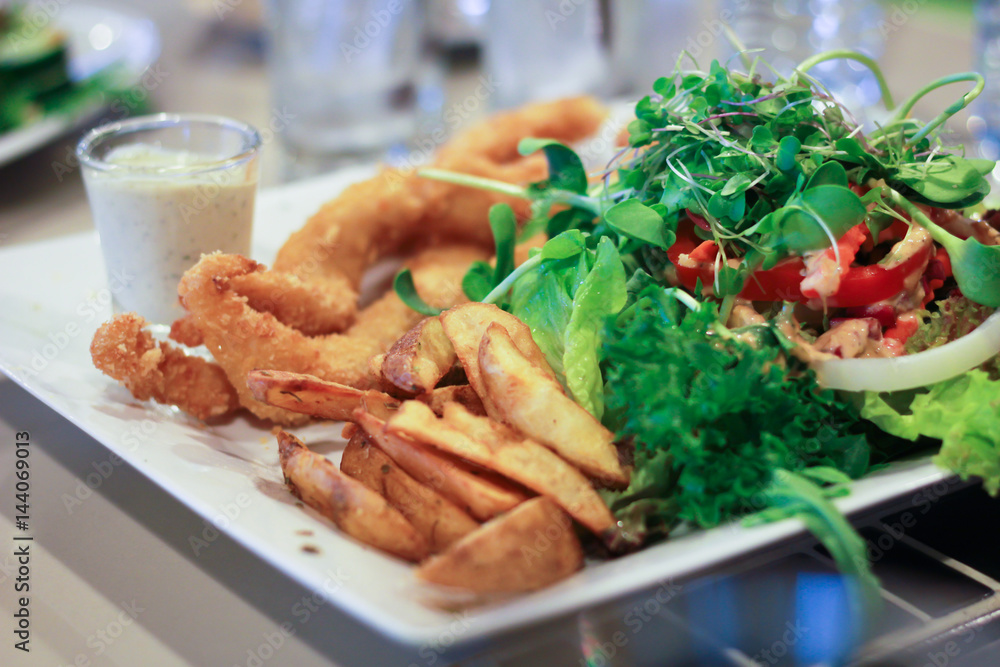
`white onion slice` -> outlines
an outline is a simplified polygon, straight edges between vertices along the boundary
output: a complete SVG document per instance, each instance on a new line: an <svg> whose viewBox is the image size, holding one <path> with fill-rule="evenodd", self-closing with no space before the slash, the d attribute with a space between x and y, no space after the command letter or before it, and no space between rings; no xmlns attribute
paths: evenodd
<svg viewBox="0 0 1000 667"><path fill-rule="evenodd" d="M943 381L974 368L1000 353L1000 309L972 332L956 340L936 348L914 354L890 358L832 360L813 363L819 384L826 388L853 391L866 391L889 392L915 388Z"/></svg>

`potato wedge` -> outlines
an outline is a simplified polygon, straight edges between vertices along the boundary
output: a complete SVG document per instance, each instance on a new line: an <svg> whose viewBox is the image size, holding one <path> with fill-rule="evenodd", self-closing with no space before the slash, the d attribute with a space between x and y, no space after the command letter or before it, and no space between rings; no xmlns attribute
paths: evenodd
<svg viewBox="0 0 1000 667"><path fill-rule="evenodd" d="M494 414L481 379L478 359L480 343L487 328L491 323L495 323L507 330L517 346L523 354L554 379L555 375L541 351L531 336L530 328L518 319L494 305L475 302L470 302L449 309L439 316L443 328L465 370L469 383L480 397L488 414Z"/></svg>
<svg viewBox="0 0 1000 667"><path fill-rule="evenodd" d="M386 379L382 373L382 367L384 363L386 354L384 353L379 353L368 358L368 366L370 374L375 380L377 384L377 388L383 392L397 399L405 400L413 397L412 392L404 391Z"/></svg>
<svg viewBox="0 0 1000 667"><path fill-rule="evenodd" d="M473 415L458 404L446 405L443 419L438 419L428 407L416 401L406 401L386 425L386 430L425 443L493 470L554 501L583 525L609 542L616 533L616 520L604 502L587 479L573 466L545 447L488 418Z"/></svg>
<svg viewBox="0 0 1000 667"><path fill-rule="evenodd" d="M500 420L552 449L603 485L620 488L628 485L630 471L622 466L614 442L614 435L595 418L566 395L561 385L537 366L521 352L505 328L491 323L483 337L479 352L479 363L481 379L492 406Z"/></svg>
<svg viewBox="0 0 1000 667"><path fill-rule="evenodd" d="M450 403L458 403L464 407L473 414L485 416L486 412L482 402L471 385L454 385L452 386L438 387L429 392L416 396L417 400L425 403L438 415L443 414L444 406Z"/></svg>
<svg viewBox="0 0 1000 667"><path fill-rule="evenodd" d="M425 561L416 569L415 576L426 582L459 588L476 593L511 593L531 591L550 585L575 573L583 566L583 553L570 519L560 508L544 496L527 501L511 511L492 520L454 544L446 551Z"/></svg>
<svg viewBox="0 0 1000 667"><path fill-rule="evenodd" d="M364 408L385 418L399 405L399 401L382 392L371 390L362 390L332 382L325 381L309 375L274 370L254 370L248 374L247 385L256 399L274 406L324 419L341 421L350 419L354 409Z"/></svg>
<svg viewBox="0 0 1000 667"><path fill-rule="evenodd" d="M295 436L280 430L277 435L281 468L290 490L306 504L334 522L344 532L362 542L407 560L417 562L422 560L430 553L427 541L401 513L388 504L385 499L360 482L340 472L335 465L323 456L309 450Z"/></svg>
<svg viewBox="0 0 1000 667"><path fill-rule="evenodd" d="M421 321L413 328L396 341L386 354L381 366L381 372L384 379L402 390L411 394L425 393L435 388L438 384L451 370L457 360L454 348L437 317L428 317Z"/></svg>
<svg viewBox="0 0 1000 667"><path fill-rule="evenodd" d="M456 505L429 487L417 481L405 472L386 454L369 440L367 435L360 431L352 437L344 451L341 462L341 471L359 481L382 496L410 522L427 540L431 553L438 553L479 527L479 523Z"/></svg>
<svg viewBox="0 0 1000 667"><path fill-rule="evenodd" d="M524 491L508 481L492 473L441 453L433 448L398 435L388 433L385 429L385 421L359 410L354 414L354 421L370 436L374 443L386 453L404 470L418 481L436 491L478 520L485 521L513 508L529 497Z"/></svg>

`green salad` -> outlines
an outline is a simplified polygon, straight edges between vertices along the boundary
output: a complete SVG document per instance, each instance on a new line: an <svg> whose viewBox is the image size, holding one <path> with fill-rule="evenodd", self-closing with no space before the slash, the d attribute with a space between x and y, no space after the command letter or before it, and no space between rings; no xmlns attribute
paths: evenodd
<svg viewBox="0 0 1000 667"><path fill-rule="evenodd" d="M713 62L707 71L676 69L636 105L627 143L604 171L590 175L572 148L540 138L522 141L521 154L543 151L549 166L548 179L522 187L433 169L423 175L531 199L533 216L519 232L511 208L498 204L490 213L498 261L473 265L462 286L470 299L498 304L524 321L569 394L635 452L631 485L605 497L626 531L638 544L688 527L712 527L742 517L751 523L797 515L804 520L846 573L857 575L863 604L877 598L862 539L828 499L848 493L850 482L907 453L932 446L937 464L965 478L980 477L990 494L1000 491L1000 334L994 309L1000 306L1000 236L990 212L967 215L990 191L985 177L996 166L945 144L940 129L984 88L980 74L960 74L935 81L896 107L876 64L858 53L837 51L814 56L783 78L755 59L740 72ZM856 59L875 71L890 117L869 133L808 72L830 57ZM932 90L959 82L972 89L928 123L909 117L916 101ZM513 244L542 231L550 240L515 269ZM409 305L430 315L405 270L397 277L396 290ZM908 366L909 386L886 391L885 376ZM823 382L838 364L852 364L848 382Z"/></svg>

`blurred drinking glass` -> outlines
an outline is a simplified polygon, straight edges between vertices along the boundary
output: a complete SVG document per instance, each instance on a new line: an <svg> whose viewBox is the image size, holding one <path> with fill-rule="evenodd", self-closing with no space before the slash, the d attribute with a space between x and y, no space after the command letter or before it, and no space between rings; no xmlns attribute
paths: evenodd
<svg viewBox="0 0 1000 667"><path fill-rule="evenodd" d="M614 86L612 94L623 94L638 98L648 94L657 79L671 74L681 53L685 49L700 62L707 59L704 55L705 47L701 46L707 35L713 43L722 29L714 27L720 22L706 15L702 5L688 0L633 0L629 2L616 2L610 0L610 12ZM692 66L689 59L684 65Z"/></svg>
<svg viewBox="0 0 1000 667"><path fill-rule="evenodd" d="M1000 3L996 0L978 0L975 9L975 19L976 33L973 51L977 71L985 77L986 85L982 94L974 102L972 108L973 115L969 122L970 128L978 141L978 151L981 157L993 160L1000 159Z"/></svg>
<svg viewBox="0 0 1000 667"><path fill-rule="evenodd" d="M650 90L654 80L672 72L678 56L698 27L699 6L686 0L632 0L625 2L610 0L492 0L485 26L485 66L496 90L490 106L504 108L531 101L583 94L640 97Z"/></svg>
<svg viewBox="0 0 1000 667"><path fill-rule="evenodd" d="M411 137L417 125L417 108L424 47L421 3L408 0L268 0L268 55L274 116L281 119L279 130L287 160L286 177L295 178L325 171L347 163L378 159Z"/></svg>
<svg viewBox="0 0 1000 667"><path fill-rule="evenodd" d="M760 56L782 74L787 75L802 61L816 53L834 49L856 50L877 60L884 47L884 38L880 31L882 10L874 0L722 0L720 15L747 49L758 49L752 56ZM808 72L828 88L851 111L858 113L878 102L880 93L875 76L863 65L854 61L839 59L821 63ZM735 50L730 44L724 56L731 56Z"/></svg>
<svg viewBox="0 0 1000 667"><path fill-rule="evenodd" d="M516 106L532 100L549 99L585 93L603 94L608 91L610 65L607 48L609 36L604 29L606 22L601 12L608 4L597 0L492 0L485 27L485 66L495 88L491 106L501 108Z"/></svg>

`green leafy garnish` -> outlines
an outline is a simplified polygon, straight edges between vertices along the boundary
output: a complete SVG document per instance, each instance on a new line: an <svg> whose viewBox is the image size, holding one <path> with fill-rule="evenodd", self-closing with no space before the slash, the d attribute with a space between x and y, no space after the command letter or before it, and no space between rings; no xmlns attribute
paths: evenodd
<svg viewBox="0 0 1000 667"><path fill-rule="evenodd" d="M549 188L559 189L580 194L585 194L588 186L587 175L581 160L573 150L558 141L548 139L526 138L519 143L518 150L521 155L529 155L539 150L543 151L547 160L549 171L549 177L547 182L536 186L540 191Z"/></svg>
<svg viewBox="0 0 1000 667"><path fill-rule="evenodd" d="M414 311L426 316L438 316L442 311L442 309L433 307L426 303L418 293L410 269L406 268L397 273L393 283L393 287L396 293L405 304Z"/></svg>
<svg viewBox="0 0 1000 667"><path fill-rule="evenodd" d="M694 233L717 244L721 261L712 289L719 298L738 294L756 269L773 267L781 259L831 247L849 229L864 220L875 233L890 219L885 202L870 216L857 190L875 183L885 191L885 199L898 207L903 200L947 208L962 208L978 204L989 190L984 176L994 167L991 161L971 159L947 150L936 134L943 122L969 104L983 88L982 76L972 73L947 76L924 87L893 112L888 122L866 137L846 110L806 73L817 64L833 58L849 58L873 69L889 109L893 104L881 72L871 58L849 51L834 51L809 58L791 75L771 82L712 63L708 72L677 70L653 84L653 94L638 101L629 130L630 146L610 168L605 179L588 188L580 159L566 146L544 138L522 141L521 153L544 150L551 176L526 188L427 169L425 175L533 199L537 229L545 221L550 237L572 228L615 239L629 272L639 268L661 280L662 263L651 250L663 250L674 242L679 219L693 215L706 223ZM956 238L934 225L933 238L948 249L959 288L977 302L994 306L1000 301L1000 275L994 248ZM974 86L926 126L907 117L916 102L931 91L960 82L972 82ZM555 204L567 207L547 216Z"/></svg>
<svg viewBox="0 0 1000 667"><path fill-rule="evenodd" d="M489 210L489 220L496 250L496 265L491 267L488 263L481 261L474 262L463 279L462 285L465 295L472 301L482 301L514 271L514 250L516 243L517 228L516 217L511 207L506 204L496 204Z"/></svg>
<svg viewBox="0 0 1000 667"><path fill-rule="evenodd" d="M642 204L636 199L626 199L610 208L604 215L604 220L611 229L625 237L637 240L665 250L673 243L674 235L665 228L663 218L651 208Z"/></svg>
<svg viewBox="0 0 1000 667"><path fill-rule="evenodd" d="M854 619L871 618L881 608L880 586L868 563L867 544L844 516L827 498L827 493L809 478L822 482L833 481L822 477L840 479L836 475L816 474L820 469L827 473L828 468L808 468L797 474L786 470L776 470L771 483L763 494L772 508L784 515L793 516L802 520L813 535L828 551L840 570L856 588L851 598Z"/></svg>

